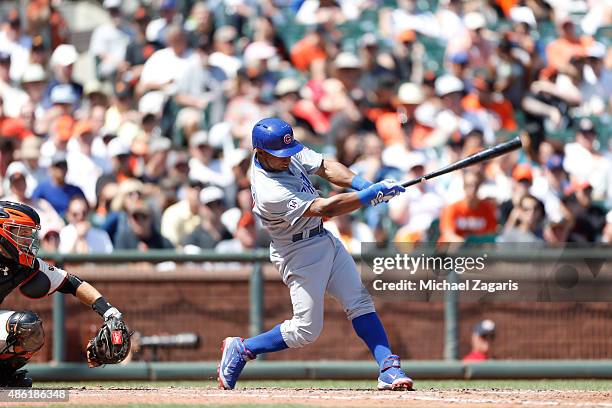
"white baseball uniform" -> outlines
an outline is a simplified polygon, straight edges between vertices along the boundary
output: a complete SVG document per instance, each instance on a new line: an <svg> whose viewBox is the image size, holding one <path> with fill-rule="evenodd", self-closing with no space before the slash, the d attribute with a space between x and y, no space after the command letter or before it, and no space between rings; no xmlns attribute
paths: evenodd
<svg viewBox="0 0 612 408"><path fill-rule="evenodd" d="M349 320L375 311L371 297L362 283L354 261L338 239L324 229L320 217L303 217L305 212L319 195L307 176L316 173L322 163L323 156L309 149L305 148L291 157L288 171L270 172L263 169L254 155L251 176L251 189L254 201L254 212L271 235L270 258L279 271L285 284L289 287L293 306L293 318L282 323L280 328L283 339L288 346L294 348L301 347L316 340L322 330L324 313L324 295L326 291L339 300Z"/></svg>

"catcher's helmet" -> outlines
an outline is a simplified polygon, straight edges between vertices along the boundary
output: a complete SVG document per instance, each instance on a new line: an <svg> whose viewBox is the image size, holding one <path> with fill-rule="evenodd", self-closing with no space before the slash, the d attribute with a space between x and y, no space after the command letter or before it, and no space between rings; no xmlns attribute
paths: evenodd
<svg viewBox="0 0 612 408"><path fill-rule="evenodd" d="M256 123L252 132L252 142L253 148L258 148L277 157L289 157L299 152L303 149L303 145L294 139L292 127L286 122L277 118L265 118Z"/></svg>
<svg viewBox="0 0 612 408"><path fill-rule="evenodd" d="M40 229L40 220L39 216L35 210L29 206L25 204L7 201L0 201L0 246L4 255L25 266L32 267L39 249L39 241L38 232Z"/></svg>

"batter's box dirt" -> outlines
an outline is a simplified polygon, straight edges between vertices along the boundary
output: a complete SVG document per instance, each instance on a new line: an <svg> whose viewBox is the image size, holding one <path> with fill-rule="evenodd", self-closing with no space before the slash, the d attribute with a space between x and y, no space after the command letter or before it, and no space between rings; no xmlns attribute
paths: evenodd
<svg viewBox="0 0 612 408"><path fill-rule="evenodd" d="M469 389L457 390L419 390L411 392L383 392L363 390L340 389L268 388L248 388L230 391L185 387L143 388L89 388L71 389L69 404L78 406L99 405L115 406L129 404L149 404L156 406L183 404L196 405L237 405L244 406L268 404L272 406L343 407L370 407L391 406L395 408L402 407L492 407L499 408L522 407L612 407L612 392L604 391L542 391L520 390L473 390Z"/></svg>

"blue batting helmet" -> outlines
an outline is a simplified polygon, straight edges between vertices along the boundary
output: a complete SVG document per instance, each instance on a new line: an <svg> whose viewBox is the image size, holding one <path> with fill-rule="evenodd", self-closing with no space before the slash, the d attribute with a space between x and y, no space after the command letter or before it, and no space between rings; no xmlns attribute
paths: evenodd
<svg viewBox="0 0 612 408"><path fill-rule="evenodd" d="M252 131L252 142L253 148L257 148L265 151L276 157L289 157L299 152L303 149L303 145L294 139L292 127L286 122L277 118L265 118L256 123Z"/></svg>

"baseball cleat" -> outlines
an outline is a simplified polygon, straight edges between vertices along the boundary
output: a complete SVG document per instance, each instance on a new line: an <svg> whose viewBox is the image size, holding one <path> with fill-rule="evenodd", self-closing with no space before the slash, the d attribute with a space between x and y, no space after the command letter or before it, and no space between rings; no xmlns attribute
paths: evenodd
<svg viewBox="0 0 612 408"><path fill-rule="evenodd" d="M406 375L401 368L399 355L389 355L383 362L378 380L378 390L408 391L412 390L413 380Z"/></svg>
<svg viewBox="0 0 612 408"><path fill-rule="evenodd" d="M236 383L244 367L248 361L256 357L244 346L243 339L239 337L228 337L224 339L221 347L222 355L217 371L220 388L227 390L234 389Z"/></svg>

